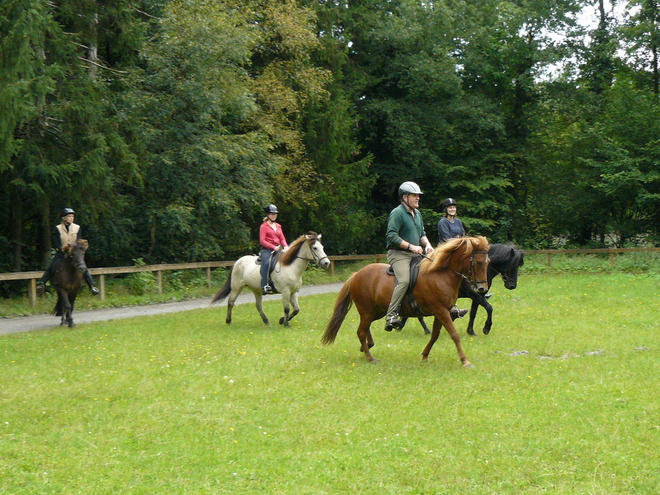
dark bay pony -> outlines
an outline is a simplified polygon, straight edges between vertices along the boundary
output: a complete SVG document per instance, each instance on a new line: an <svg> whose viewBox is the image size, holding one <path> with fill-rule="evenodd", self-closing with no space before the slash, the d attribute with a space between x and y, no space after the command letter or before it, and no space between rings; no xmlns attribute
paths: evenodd
<svg viewBox="0 0 660 495"><path fill-rule="evenodd" d="M516 289L517 285L519 267L524 265L524 252L511 243L505 244L491 244L489 252L489 257L490 261L488 269L488 277L487 279L488 289L492 286L492 281L497 275L501 275L506 289L511 290ZM475 335L474 328L474 323L479 306L483 307L487 313L487 318L483 328L483 333L488 335L491 330L493 321L492 320L493 308L484 294L479 293L472 290L467 282L464 280L459 289L459 298L468 298L472 300L469 321L467 331L468 335ZM419 318L421 324L427 334L431 333L423 319Z"/></svg>
<svg viewBox="0 0 660 495"><path fill-rule="evenodd" d="M309 232L293 242L286 251L278 257L271 275L274 288L277 292L281 293L284 310L284 315L278 322L285 326L289 326L289 321L299 313L298 292L302 285L302 274L310 261L325 269L330 265L330 261L326 255L321 240L321 235L314 232ZM226 323L230 324L232 320L232 310L236 299L245 287L251 290L255 296L257 309L264 323L268 325L269 321L263 310L262 300L260 266L257 262L257 255L248 255L242 257L235 263L227 280L223 286L215 295L211 302L213 304L221 301L229 296ZM294 311L289 314L291 305Z"/></svg>
<svg viewBox="0 0 660 495"><path fill-rule="evenodd" d="M524 264L524 251L520 250L513 244L492 244L489 253L490 263L488 269L488 276L487 281L489 290L493 280L497 275L501 275L506 289L511 290L516 289L518 277L518 268ZM488 335L492 327L492 318L493 308L484 294L472 291L466 283L462 283L459 292L459 298L470 298L472 301L470 312L470 317L467 329L468 335L475 335L474 330L474 322L479 306L483 307L487 313L487 318L483 328L483 333Z"/></svg>
<svg viewBox="0 0 660 495"><path fill-rule="evenodd" d="M72 315L76 298L83 282L83 275L87 269L84 258L88 245L88 240L80 240L75 243L66 246L62 249L66 256L56 267L50 280L52 286L56 289L58 296L58 300L56 305L51 314L62 317L60 325L68 324L70 328L76 327Z"/></svg>
<svg viewBox="0 0 660 495"><path fill-rule="evenodd" d="M485 237L466 237L452 240L440 246L426 259L422 260L418 280L412 292L424 315L434 317L433 331L429 342L422 353L422 359L426 360L443 327L447 329L456 346L460 360L464 366L471 366L462 348L460 337L453 324L450 311L457 299L460 284L465 278L478 291L484 294L488 291L486 284L489 244ZM328 345L333 343L350 308L354 302L360 316L360 321L357 334L361 344L361 350L369 361L377 362L369 350L374 344L370 328L371 322L385 317L395 283L395 278L386 274L389 264L375 263L363 268L352 275L343 286L338 296L332 316L326 327L322 340L323 344ZM405 297L399 315L406 317L414 317L419 314L410 307Z"/></svg>

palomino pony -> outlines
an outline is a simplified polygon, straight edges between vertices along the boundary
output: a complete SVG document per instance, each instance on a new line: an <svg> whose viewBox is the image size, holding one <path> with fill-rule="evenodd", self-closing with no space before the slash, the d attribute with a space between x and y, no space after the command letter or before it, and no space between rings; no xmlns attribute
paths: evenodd
<svg viewBox="0 0 660 495"><path fill-rule="evenodd" d="M422 359L427 360L430 352L440 333L441 327L445 327L455 343L460 360L464 366L471 366L462 348L459 335L454 326L450 312L458 297L458 291L462 281L467 280L477 291L485 294L487 290L486 279L487 275L489 243L485 237L465 237L451 240L435 249L427 259L422 260L418 279L413 289L413 295L424 316L434 316L433 331L429 342L422 353ZM361 345L361 350L369 361L377 362L369 350L374 344L370 328L371 322L385 317L395 284L395 278L386 274L389 264L375 263L363 268L351 276L341 289L336 302L333 315L327 325L322 340L324 345L332 344L353 302L360 316L360 322L357 332ZM411 308L405 297L399 315L406 317L414 317L419 314Z"/></svg>
<svg viewBox="0 0 660 495"><path fill-rule="evenodd" d="M68 324L71 329L76 326L73 320L72 315L76 298L83 282L83 275L87 269L84 258L85 252L88 248L88 240L80 240L75 243L67 245L62 249L66 256L56 267L50 280L52 285L56 289L58 296L58 300L56 305L51 314L62 317L60 325Z"/></svg>
<svg viewBox="0 0 660 495"><path fill-rule="evenodd" d="M518 276L518 268L524 264L524 252L511 243L505 244L491 244L489 254L488 278L487 279L488 289L490 289L493 280L497 275L501 275L506 289L511 290L516 289ZM473 291L467 282L464 280L459 289L459 298L468 298L472 300L470 315L467 331L468 335L475 335L474 328L474 323L479 306L481 306L487 311L487 318L483 328L483 333L488 335L491 330L493 321L492 318L493 308L487 299L486 295ZM421 316L419 320L427 335L431 333Z"/></svg>
<svg viewBox="0 0 660 495"><path fill-rule="evenodd" d="M282 294L284 315L279 321L280 325L289 326L289 321L299 313L298 292L302 284L302 274L310 262L314 262L323 269L328 268L330 262L321 243L321 235L314 232L309 232L293 242L275 261L275 265L272 269L271 276L274 290ZM223 286L212 299L211 304L217 303L229 296L226 323L230 324L232 320L231 316L233 307L236 299L244 287L248 287L255 295L257 309L264 323L268 325L269 321L263 310L262 300L260 267L257 263L257 255L248 255L240 258L234 265L229 277ZM293 306L293 311L290 315L290 306Z"/></svg>

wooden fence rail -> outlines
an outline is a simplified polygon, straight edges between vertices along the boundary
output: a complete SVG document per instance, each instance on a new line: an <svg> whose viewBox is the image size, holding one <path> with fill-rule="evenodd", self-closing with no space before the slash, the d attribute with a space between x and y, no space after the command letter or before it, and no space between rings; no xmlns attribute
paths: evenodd
<svg viewBox="0 0 660 495"><path fill-rule="evenodd" d="M99 277L99 287L101 300L105 298L105 275L111 275L144 272L150 272L155 273L158 292L162 294L162 272L167 271L197 269L205 269L207 282L211 287L211 272L213 268L233 266L234 261L212 261L204 262L173 264L164 264L137 266L89 268L91 275ZM552 266L552 256L567 254L609 254L610 265L615 266L615 254L620 253L645 252L660 252L660 248L607 248L603 249L575 249L553 250L524 250L528 254L547 254L547 266ZM32 271L28 272L20 272L0 273L0 281L23 280L28 280L28 295L32 305L36 305L36 281L43 276L44 271ZM347 261L374 260L378 262L386 260L386 254L368 254L364 255L344 255L328 256L331 262L330 273L335 274L335 261Z"/></svg>

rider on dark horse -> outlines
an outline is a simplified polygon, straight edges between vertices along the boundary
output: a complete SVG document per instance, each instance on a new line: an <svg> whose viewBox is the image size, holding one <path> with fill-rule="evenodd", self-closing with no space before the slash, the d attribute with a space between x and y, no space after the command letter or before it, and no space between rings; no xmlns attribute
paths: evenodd
<svg viewBox="0 0 660 495"><path fill-rule="evenodd" d="M40 282L37 286L37 290L41 293L45 290L45 285L52 276L57 266L66 256L62 249L68 245L74 244L81 239L81 227L77 224L73 223L75 213L73 209L69 208L64 208L61 213L62 220L60 224L56 226L53 238L53 244L57 250L52 260L50 265L44 274ZM99 294L99 289L94 286L93 278L87 269L83 275L93 295Z"/></svg>
<svg viewBox="0 0 660 495"><path fill-rule="evenodd" d="M274 204L271 204L265 208L266 215L260 227L260 240L261 248L260 252L261 262L261 279L262 295L272 294L272 288L268 283L268 279L271 257L273 253L288 247L288 244L284 236L281 225L276 222L278 210Z"/></svg>

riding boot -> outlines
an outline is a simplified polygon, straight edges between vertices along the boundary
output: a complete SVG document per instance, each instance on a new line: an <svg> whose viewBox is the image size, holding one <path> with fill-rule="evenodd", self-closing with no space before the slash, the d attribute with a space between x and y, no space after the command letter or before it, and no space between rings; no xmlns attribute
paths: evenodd
<svg viewBox="0 0 660 495"><path fill-rule="evenodd" d="M396 313L386 318L386 322L385 331L389 332L393 329L402 330L404 323L400 318L398 314L398 308Z"/></svg>
<svg viewBox="0 0 660 495"><path fill-rule="evenodd" d="M45 272L40 281L37 285L36 288L38 293L41 294L45 291L45 285L49 280L54 272L54 268L55 264L51 263Z"/></svg>
<svg viewBox="0 0 660 495"><path fill-rule="evenodd" d="M85 272L83 276L89 287L93 295L98 295L100 291L99 290L99 289L94 286L94 282L89 270L85 270Z"/></svg>
<svg viewBox="0 0 660 495"><path fill-rule="evenodd" d="M454 305L450 311L450 314L452 318L452 321L458 318L462 318L468 313L468 309L459 309L457 305Z"/></svg>

